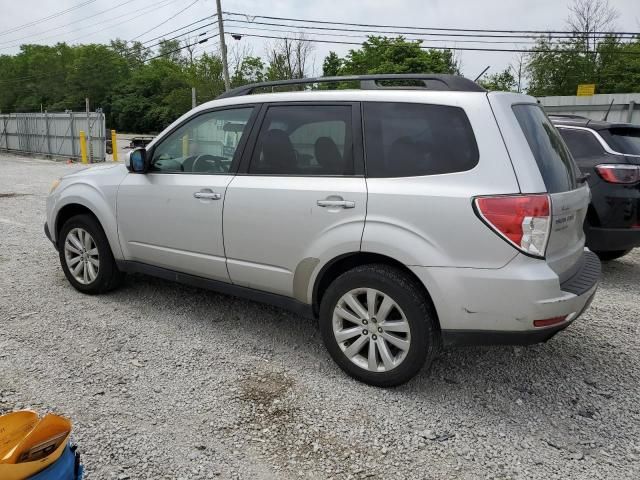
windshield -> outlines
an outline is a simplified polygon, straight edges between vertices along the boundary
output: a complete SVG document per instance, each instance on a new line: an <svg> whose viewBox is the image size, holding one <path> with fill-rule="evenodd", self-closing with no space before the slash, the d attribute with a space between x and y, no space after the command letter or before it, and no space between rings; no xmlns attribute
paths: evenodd
<svg viewBox="0 0 640 480"><path fill-rule="evenodd" d="M630 155L640 155L640 128L626 127L620 128L613 128L599 132L612 149L617 152Z"/></svg>

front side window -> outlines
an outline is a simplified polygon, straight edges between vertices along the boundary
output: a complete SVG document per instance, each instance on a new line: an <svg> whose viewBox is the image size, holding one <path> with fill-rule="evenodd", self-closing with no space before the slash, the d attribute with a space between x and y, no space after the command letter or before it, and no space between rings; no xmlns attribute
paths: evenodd
<svg viewBox="0 0 640 480"><path fill-rule="evenodd" d="M154 149L151 167L151 172L178 173L215 174L225 174L229 172L237 149L252 113L253 107L224 110L205 113L190 120L161 141Z"/></svg>
<svg viewBox="0 0 640 480"><path fill-rule="evenodd" d="M600 143L590 131L561 128L558 129L574 159L579 160L583 158L595 157L603 154L604 150Z"/></svg>
<svg viewBox="0 0 640 480"><path fill-rule="evenodd" d="M548 192L555 193L569 191L576 188L576 169L571 156L560 135L540 106L533 104L521 104L511 106L525 136L539 169Z"/></svg>
<svg viewBox="0 0 640 480"><path fill-rule="evenodd" d="M364 104L364 132L366 152L366 169L368 177L401 177L443 174L466 171L476 166L480 158L472 127L463 109L457 107L427 104L373 102Z"/></svg>
<svg viewBox="0 0 640 480"><path fill-rule="evenodd" d="M265 115L252 158L248 173L271 175L286 175L305 176L328 175L332 176L353 175L354 169L352 137L352 106L330 105L296 105L294 106L270 106Z"/></svg>

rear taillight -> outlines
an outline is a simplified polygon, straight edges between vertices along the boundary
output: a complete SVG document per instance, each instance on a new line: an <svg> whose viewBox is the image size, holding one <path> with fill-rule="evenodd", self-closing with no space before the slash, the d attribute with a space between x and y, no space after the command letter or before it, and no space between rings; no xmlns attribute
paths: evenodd
<svg viewBox="0 0 640 480"><path fill-rule="evenodd" d="M600 177L607 182L619 184L631 184L640 182L640 166L620 164L602 164L595 167L595 168Z"/></svg>
<svg viewBox="0 0 640 480"><path fill-rule="evenodd" d="M477 213L483 221L508 242L526 254L538 257L544 257L549 235L551 222L550 215L550 197L544 193L534 195L525 195L478 197L474 200Z"/></svg>

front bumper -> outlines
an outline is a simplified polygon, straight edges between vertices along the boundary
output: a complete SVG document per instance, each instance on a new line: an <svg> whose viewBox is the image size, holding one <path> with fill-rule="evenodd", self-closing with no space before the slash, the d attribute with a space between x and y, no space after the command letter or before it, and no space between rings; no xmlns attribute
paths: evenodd
<svg viewBox="0 0 640 480"><path fill-rule="evenodd" d="M513 344L531 344L545 341L569 325L588 308L596 292L600 274L600 262L595 254L586 250L581 259L580 267L574 275L561 284L557 275L545 262L520 255L502 269L488 269L412 267L413 271L423 282L431 295L439 318L444 345ZM548 327L534 328L534 321L565 316L564 322Z"/></svg>
<svg viewBox="0 0 640 480"><path fill-rule="evenodd" d="M585 224L586 245L593 251L606 251L629 250L640 246L640 228L609 228L593 227Z"/></svg>

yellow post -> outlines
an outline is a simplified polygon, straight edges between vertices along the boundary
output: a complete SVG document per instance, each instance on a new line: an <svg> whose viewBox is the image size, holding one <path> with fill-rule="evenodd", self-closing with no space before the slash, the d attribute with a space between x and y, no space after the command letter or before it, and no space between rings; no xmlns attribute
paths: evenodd
<svg viewBox="0 0 640 480"><path fill-rule="evenodd" d="M112 149L113 161L115 162L119 161L118 160L117 139L115 130L111 130Z"/></svg>
<svg viewBox="0 0 640 480"><path fill-rule="evenodd" d="M82 163L87 164L88 162L87 155L87 151L86 136L84 131L80 131L80 141L81 159Z"/></svg>
<svg viewBox="0 0 640 480"><path fill-rule="evenodd" d="M189 138L188 134L185 134L182 138L182 153L183 157L187 157L189 154Z"/></svg>

